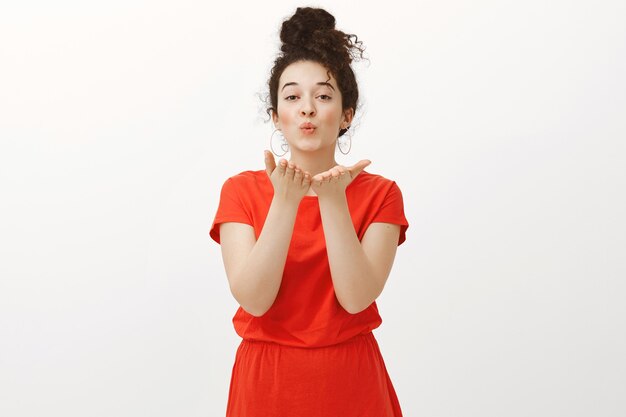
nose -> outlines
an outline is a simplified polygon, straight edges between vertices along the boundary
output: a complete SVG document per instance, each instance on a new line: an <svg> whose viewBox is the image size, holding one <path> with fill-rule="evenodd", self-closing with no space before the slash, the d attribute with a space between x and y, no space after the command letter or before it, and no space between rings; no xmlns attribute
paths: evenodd
<svg viewBox="0 0 626 417"><path fill-rule="evenodd" d="M315 109L313 104L311 100L310 99L306 99L301 101L302 105L301 110L301 114L305 116L309 115L313 116L315 113Z"/></svg>

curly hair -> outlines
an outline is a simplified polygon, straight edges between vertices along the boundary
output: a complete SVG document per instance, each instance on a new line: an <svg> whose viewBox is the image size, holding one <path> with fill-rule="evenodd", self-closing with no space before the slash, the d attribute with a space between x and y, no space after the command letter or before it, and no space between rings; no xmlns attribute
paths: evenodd
<svg viewBox="0 0 626 417"><path fill-rule="evenodd" d="M282 23L280 38L282 42L281 52L275 60L268 83L270 100L271 105L265 110L271 118L271 112L277 112L279 79L286 67L295 62L302 61L312 61L321 64L335 79L342 96L342 111L352 108L356 111L359 97L359 91L355 75L350 65L353 59L363 58L364 48L361 47L362 43L355 34L347 34L335 28L335 17L322 8L298 7L294 15ZM341 129L338 136L342 136L350 127Z"/></svg>

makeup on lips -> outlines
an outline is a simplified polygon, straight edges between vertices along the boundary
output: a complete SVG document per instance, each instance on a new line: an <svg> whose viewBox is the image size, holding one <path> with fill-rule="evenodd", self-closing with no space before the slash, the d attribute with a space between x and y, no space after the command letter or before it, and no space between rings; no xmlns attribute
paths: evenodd
<svg viewBox="0 0 626 417"><path fill-rule="evenodd" d="M316 126L311 123L307 122L306 123L302 123L300 126L300 130L305 134L312 134L315 132Z"/></svg>

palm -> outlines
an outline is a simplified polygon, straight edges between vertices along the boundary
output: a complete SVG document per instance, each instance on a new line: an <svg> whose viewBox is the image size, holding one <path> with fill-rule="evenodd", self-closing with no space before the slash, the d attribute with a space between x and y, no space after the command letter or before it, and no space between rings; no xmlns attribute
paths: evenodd
<svg viewBox="0 0 626 417"><path fill-rule="evenodd" d="M335 192L340 191L345 192L346 187L361 173L363 169L372 162L368 160L362 160L349 167L338 165L324 172L316 174L312 179L311 186L318 195L328 192Z"/></svg>

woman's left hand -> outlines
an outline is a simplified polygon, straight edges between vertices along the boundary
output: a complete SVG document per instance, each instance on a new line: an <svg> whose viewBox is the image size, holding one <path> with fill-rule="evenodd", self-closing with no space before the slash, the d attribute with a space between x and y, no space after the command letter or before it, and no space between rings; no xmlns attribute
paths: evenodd
<svg viewBox="0 0 626 417"><path fill-rule="evenodd" d="M365 167L371 164L371 161L367 160L362 160L350 167L338 165L327 171L317 174L311 178L311 187L318 197L335 196L345 195L345 189Z"/></svg>

